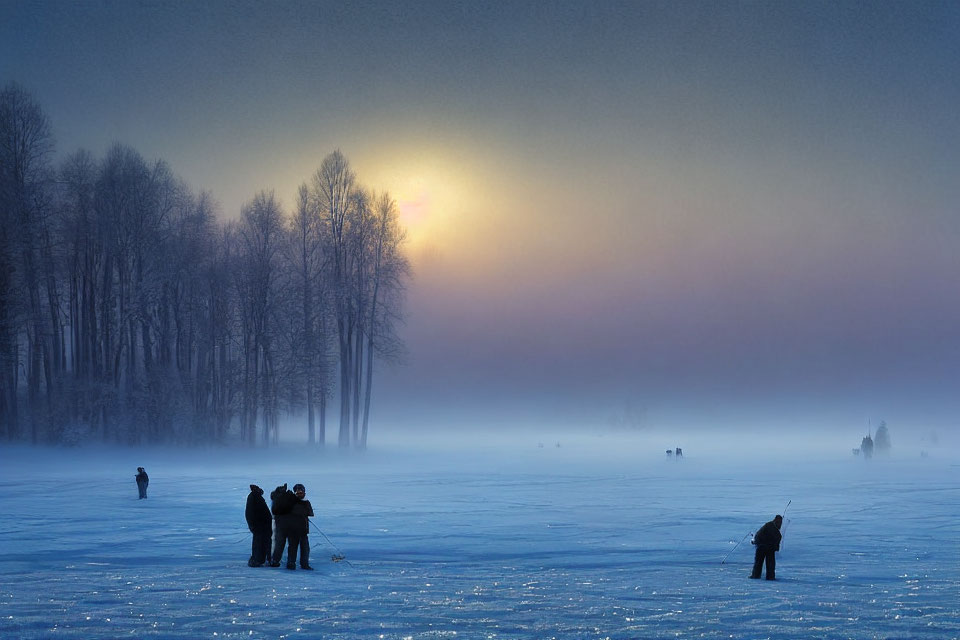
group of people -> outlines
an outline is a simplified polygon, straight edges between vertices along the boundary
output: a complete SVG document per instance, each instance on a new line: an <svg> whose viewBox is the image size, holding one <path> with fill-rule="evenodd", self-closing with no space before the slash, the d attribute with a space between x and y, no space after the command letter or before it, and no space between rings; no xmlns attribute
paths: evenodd
<svg viewBox="0 0 960 640"><path fill-rule="evenodd" d="M310 501L305 499L305 486L298 483L290 490L285 483L270 493L271 507L267 507L263 489L254 484L250 485L250 493L247 498L245 514L248 526L253 535L251 556L247 564L251 567L261 567L268 563L273 567L280 567L284 548L287 545L286 569L295 570L299 552L300 569L313 570L309 563L309 520L314 514Z"/></svg>
<svg viewBox="0 0 960 640"><path fill-rule="evenodd" d="M306 490L303 484L295 484L291 491L285 483L270 493L271 505L267 506L263 489L254 484L250 484L250 493L247 498L245 515L248 526L253 535L251 556L248 561L249 567L260 567L268 564L272 567L280 567L285 545L287 549L286 569L295 570L299 553L300 569L313 570L309 563L309 520L314 514L310 501L305 499ZM750 577L756 579L760 578L765 563L767 580L775 580L775 553L779 551L782 538L781 529L784 517L777 514L774 519L764 524L754 535L752 542L756 547L753 570ZM138 467L136 478L140 499L145 499L149 478L143 467Z"/></svg>

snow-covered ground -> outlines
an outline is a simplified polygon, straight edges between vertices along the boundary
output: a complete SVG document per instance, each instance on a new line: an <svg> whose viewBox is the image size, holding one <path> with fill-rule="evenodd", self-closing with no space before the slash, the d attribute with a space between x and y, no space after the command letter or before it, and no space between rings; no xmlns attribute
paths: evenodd
<svg viewBox="0 0 960 640"><path fill-rule="evenodd" d="M762 462L764 452L734 460L687 450L684 460L667 460L662 447L609 439L591 447L548 441L541 448L534 438L505 454L499 446L467 454L371 452L360 455L293 447L263 451L101 449L47 450L3 446L0 456L0 638L571 638L960 638L960 461L949 456L860 460L848 453L816 462L786 455ZM251 541L242 516L250 482L269 490L281 483L304 482L320 528L350 562L331 562L335 549L312 530L312 571L246 567ZM748 580L753 548L746 541L721 562L738 541L782 510L789 499L784 546L778 557L778 582ZM151 476L148 500L138 500L133 475L142 464Z"/></svg>

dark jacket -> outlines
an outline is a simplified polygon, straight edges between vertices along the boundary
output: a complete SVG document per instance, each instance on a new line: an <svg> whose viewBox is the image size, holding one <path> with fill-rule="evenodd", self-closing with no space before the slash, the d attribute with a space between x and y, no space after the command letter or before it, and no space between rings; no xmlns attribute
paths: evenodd
<svg viewBox="0 0 960 640"><path fill-rule="evenodd" d="M758 549L779 551L782 537L780 531L775 522L772 520L763 525L754 536L754 543Z"/></svg>
<svg viewBox="0 0 960 640"><path fill-rule="evenodd" d="M309 532L309 527L308 518L314 516L314 512L311 504L309 500L296 499L290 513L291 519L291 525L294 531L301 536L307 536Z"/></svg>
<svg viewBox="0 0 960 640"><path fill-rule="evenodd" d="M289 514L293 506L296 501L296 497L294 493L286 488L286 485L282 485L271 493L271 511L273 515L278 516Z"/></svg>
<svg viewBox="0 0 960 640"><path fill-rule="evenodd" d="M270 531L272 527L272 517L269 509L263 496L263 491L258 485L250 484L251 491L247 498L245 513L246 521L251 532L264 531Z"/></svg>
<svg viewBox="0 0 960 640"><path fill-rule="evenodd" d="M136 481L138 485L146 485L150 482L147 474L143 469L137 473L136 477Z"/></svg>
<svg viewBox="0 0 960 640"><path fill-rule="evenodd" d="M271 494L272 502L271 510L275 517L278 532L283 532L283 535L297 535L301 528L300 523L301 518L291 512L297 501L296 495L290 490L286 489L286 485L279 487Z"/></svg>

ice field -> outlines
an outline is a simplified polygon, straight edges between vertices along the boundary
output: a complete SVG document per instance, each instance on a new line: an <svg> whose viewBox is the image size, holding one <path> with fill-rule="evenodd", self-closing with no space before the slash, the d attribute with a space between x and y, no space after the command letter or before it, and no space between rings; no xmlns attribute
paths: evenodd
<svg viewBox="0 0 960 640"><path fill-rule="evenodd" d="M389 639L708 638L925 638L940 640L960 637L960 461L948 455L861 460L844 451L817 461L781 452L773 461L759 462L764 453L736 458L708 455L687 443L684 460L665 459L664 448L610 440L591 447L533 439L505 453L499 446L466 453L370 451L363 455L294 447L257 451L117 449L38 450L4 445L0 457L0 638L385 638ZM269 491L282 482L302 482L318 516L313 520L337 549L311 529L313 571L246 567L251 545L243 510L251 482ZM730 553L741 539L782 510L790 499L776 582L747 579L754 554L748 540ZM138 500L133 474L142 464L151 475L148 500ZM329 560L339 549L347 558L343 563Z"/></svg>

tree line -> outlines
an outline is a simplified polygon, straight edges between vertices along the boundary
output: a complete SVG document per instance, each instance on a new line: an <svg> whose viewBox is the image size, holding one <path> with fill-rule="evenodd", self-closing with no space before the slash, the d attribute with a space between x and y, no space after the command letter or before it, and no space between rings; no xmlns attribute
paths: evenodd
<svg viewBox="0 0 960 640"><path fill-rule="evenodd" d="M0 439L73 444L89 440L125 443L217 443L238 440L255 446L276 443L281 415L304 415L310 444L328 441L327 406L337 400L339 446L365 448L369 429L374 363L402 360L405 348L395 332L401 318L405 282L410 274L396 204L389 194L361 186L343 153L334 150L299 188L288 213L272 191L259 191L241 208L239 220L219 222L210 192L193 193L164 161L149 162L128 145L116 144L100 159L80 149L55 166L50 121L36 100L19 85L9 84L0 91Z"/></svg>

